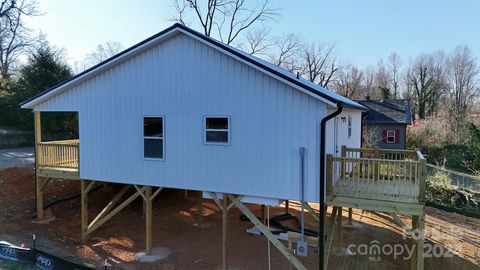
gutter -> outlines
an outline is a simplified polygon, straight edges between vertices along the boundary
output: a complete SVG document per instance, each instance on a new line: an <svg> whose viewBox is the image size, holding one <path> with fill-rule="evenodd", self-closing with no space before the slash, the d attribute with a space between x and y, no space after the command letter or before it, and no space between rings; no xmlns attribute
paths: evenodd
<svg viewBox="0 0 480 270"><path fill-rule="evenodd" d="M335 117L340 114L343 110L343 103L339 101L337 104L337 110L334 112L328 115L321 120L320 135L320 174L319 178L320 190L319 198L320 208L319 231L319 269L324 270L324 244L325 240L324 233L325 211L325 200L324 196L325 192L325 185L326 181L325 176L326 166L325 162L326 152L325 145L326 129L326 125L327 121Z"/></svg>

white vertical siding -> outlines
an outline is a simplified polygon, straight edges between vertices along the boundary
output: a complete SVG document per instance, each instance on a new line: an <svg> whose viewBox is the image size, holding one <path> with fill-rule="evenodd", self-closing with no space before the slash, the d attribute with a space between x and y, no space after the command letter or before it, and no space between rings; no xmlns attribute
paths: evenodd
<svg viewBox="0 0 480 270"><path fill-rule="evenodd" d="M36 106L37 111L79 111L81 177L87 179L240 194L254 196L285 199L300 199L300 172L299 147L307 148L306 195L307 201L318 201L319 128L321 119L327 114L325 104L293 88L185 35L178 36L135 57L95 77ZM143 155L143 116L164 116L165 160L144 160ZM207 115L228 115L231 119L231 144L227 146L204 145L203 141L204 135L203 118ZM360 142L360 118L354 117L354 135Z"/></svg>

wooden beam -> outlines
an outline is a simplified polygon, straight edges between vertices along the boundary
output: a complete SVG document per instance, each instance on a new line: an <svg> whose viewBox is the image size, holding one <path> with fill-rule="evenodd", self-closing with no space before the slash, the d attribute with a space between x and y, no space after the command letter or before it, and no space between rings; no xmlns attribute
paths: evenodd
<svg viewBox="0 0 480 270"><path fill-rule="evenodd" d="M220 209L223 210L223 206L221 201L220 203L220 201L216 195L216 193L212 192L208 192L211 197Z"/></svg>
<svg viewBox="0 0 480 270"><path fill-rule="evenodd" d="M280 252L281 254L285 256L290 263L295 267L300 270L306 270L307 268L280 242L259 219L242 203L241 203L239 199L231 195L226 196L233 202L234 206L238 208L243 214L249 218L249 219L263 234Z"/></svg>
<svg viewBox="0 0 480 270"><path fill-rule="evenodd" d="M306 209L307 209L309 214L318 222L319 222L319 213L317 213L306 201L304 204Z"/></svg>
<svg viewBox="0 0 480 270"><path fill-rule="evenodd" d="M223 270L227 270L227 256L228 252L227 247L228 242L227 236L228 238L228 209L227 211L228 203L228 198L225 193L224 195L223 193L222 208L222 268Z"/></svg>
<svg viewBox="0 0 480 270"><path fill-rule="evenodd" d="M343 211L342 207L338 207L337 221L336 227L337 225L337 239L338 247L337 245L338 251L341 251L342 245L342 227Z"/></svg>
<svg viewBox="0 0 480 270"><path fill-rule="evenodd" d="M84 192L86 191L86 181L88 180L80 180L81 182L81 232L82 242L85 243L87 235L88 219L88 193Z"/></svg>
<svg viewBox="0 0 480 270"><path fill-rule="evenodd" d="M324 246L325 244L324 255L324 269L329 269L327 268L328 264L328 261L330 253L332 243L333 235L335 228L336 214L337 216L338 211L338 207L333 207L332 213L330 217L329 224L327 228L326 235L323 239L325 239Z"/></svg>
<svg viewBox="0 0 480 270"><path fill-rule="evenodd" d="M80 176L78 170L55 169L53 169L39 168L37 172L38 177L39 176L51 178L69 179L76 180L80 180Z"/></svg>
<svg viewBox="0 0 480 270"><path fill-rule="evenodd" d="M147 254L151 254L152 250L152 209L153 205L152 194L152 187L148 186L150 187L146 187L145 192L146 201L145 199L146 211L145 216L146 218L146 252Z"/></svg>
<svg viewBox="0 0 480 270"><path fill-rule="evenodd" d="M352 208L348 208L348 225L352 225L353 221L353 210Z"/></svg>
<svg viewBox="0 0 480 270"><path fill-rule="evenodd" d="M420 215L424 213L425 206L421 204L411 203L395 202L379 200L369 199L356 198L337 196L327 196L327 204L333 206L363 209L365 210L382 212L393 213L399 213L409 215Z"/></svg>
<svg viewBox="0 0 480 270"><path fill-rule="evenodd" d="M87 184L85 192L88 194L93 188L96 182L97 181L90 181L88 185Z"/></svg>
<svg viewBox="0 0 480 270"><path fill-rule="evenodd" d="M163 189L164 188L159 187L153 194L150 199L152 201L156 198Z"/></svg>
<svg viewBox="0 0 480 270"><path fill-rule="evenodd" d="M42 193L45 187L52 179L53 178L45 178L47 179L43 179L43 180L40 187L40 190Z"/></svg>
<svg viewBox="0 0 480 270"><path fill-rule="evenodd" d="M115 196L102 210L88 226L87 229L90 228L96 223L115 206L129 189L130 189L131 185L125 185L120 191L120 192L115 195Z"/></svg>
<svg viewBox="0 0 480 270"><path fill-rule="evenodd" d="M413 257L412 255L411 265L411 269L414 270L423 270L424 268L424 235L425 219L424 215L421 215L417 216L412 216L412 227L415 233L416 231L420 232L419 239L413 239L414 243L415 243Z"/></svg>
<svg viewBox="0 0 480 270"><path fill-rule="evenodd" d="M403 229L407 229L408 227L398 216L397 214L393 213L389 213L389 214L397 225L398 225Z"/></svg>
<svg viewBox="0 0 480 270"><path fill-rule="evenodd" d="M144 201L147 201L147 199L144 193L144 192L141 191L141 187L140 189L137 185L133 185L139 194L140 195L141 195Z"/></svg>
<svg viewBox="0 0 480 270"><path fill-rule="evenodd" d="M115 208L112 210L102 218L97 221L98 222L94 224L84 233L88 236L90 234L119 212L127 206L133 201L140 196L142 195L139 195L145 191L146 187L143 187L128 198Z"/></svg>
<svg viewBox="0 0 480 270"><path fill-rule="evenodd" d="M41 117L40 112L34 111L34 124L35 146L35 152L36 184L36 202L37 218L41 220L44 216L43 207L43 198L42 185L43 181L38 173L39 165L41 161L41 155L39 145L42 139L41 132Z"/></svg>

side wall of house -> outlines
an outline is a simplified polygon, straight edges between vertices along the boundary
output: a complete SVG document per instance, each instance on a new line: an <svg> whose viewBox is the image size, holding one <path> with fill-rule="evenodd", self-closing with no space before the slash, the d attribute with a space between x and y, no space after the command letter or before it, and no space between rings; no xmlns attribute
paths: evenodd
<svg viewBox="0 0 480 270"><path fill-rule="evenodd" d="M393 124L389 125L385 124L368 124L364 126L364 132L363 136L364 144L368 146L373 144L380 148L385 149L406 149L406 144L405 146L406 138L406 125L397 125ZM396 134L398 131L398 135L396 135L396 141L393 143L388 143L385 136L387 130L395 130Z"/></svg>
<svg viewBox="0 0 480 270"><path fill-rule="evenodd" d="M327 114L325 104L208 46L186 35L178 36L135 57L74 88L57 95L36 107L37 111L78 111L80 135L80 172L82 178L114 182L229 193L280 199L300 199L300 147L306 147L306 197L308 201L318 201L319 128L321 119ZM149 160L144 158L143 116L164 116L165 151L164 160ZM204 140L204 116L230 116L230 146L206 145Z"/></svg>

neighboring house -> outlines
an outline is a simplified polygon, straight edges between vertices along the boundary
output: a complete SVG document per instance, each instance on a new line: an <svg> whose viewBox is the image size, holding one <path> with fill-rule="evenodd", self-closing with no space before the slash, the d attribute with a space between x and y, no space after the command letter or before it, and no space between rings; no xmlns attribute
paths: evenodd
<svg viewBox="0 0 480 270"><path fill-rule="evenodd" d="M368 108L368 111L364 114L362 124L363 131L362 134L362 142L364 146L375 145L383 149L406 149L406 127L411 124L412 120L411 115L410 104L408 99L397 99L373 100L368 97L364 100L358 100L357 102Z"/></svg>
<svg viewBox="0 0 480 270"><path fill-rule="evenodd" d="M361 115L365 108L357 103L300 78L291 73L183 26L177 24L25 102L21 106L36 112L78 112L80 141L75 145L79 152L78 178L100 181L244 195L243 201L263 203L267 200L300 200L302 192L300 188L300 147L306 148L305 201L319 202L320 121L336 110L338 102L343 104L343 113L327 124L326 153L336 153L341 145L361 147Z"/></svg>

